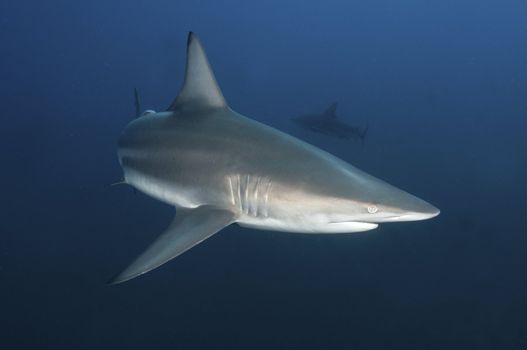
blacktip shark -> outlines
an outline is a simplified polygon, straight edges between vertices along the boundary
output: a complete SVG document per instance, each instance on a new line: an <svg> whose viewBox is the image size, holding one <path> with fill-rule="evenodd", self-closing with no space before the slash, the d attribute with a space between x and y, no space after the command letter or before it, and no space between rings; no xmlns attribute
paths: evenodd
<svg viewBox="0 0 527 350"><path fill-rule="evenodd" d="M120 283L136 277L156 268L183 253L232 223L256 229L319 234L332 234L365 231L375 229L379 223L422 220L431 218L439 214L439 210L430 204L366 173L322 150L282 132L241 115L229 108L217 83L200 40L192 32L188 35L186 72L183 85L178 95L168 109L162 112L146 111L127 126L118 140L118 157L124 173L124 181L145 194L176 207L176 217L164 232L122 272L112 279L109 283Z"/></svg>
<svg viewBox="0 0 527 350"><path fill-rule="evenodd" d="M322 113L313 113L299 116L291 119L297 125L315 132L344 139L359 139L363 145L368 130L368 126L362 128L350 125L338 118L336 111L337 109L337 103L335 102Z"/></svg>

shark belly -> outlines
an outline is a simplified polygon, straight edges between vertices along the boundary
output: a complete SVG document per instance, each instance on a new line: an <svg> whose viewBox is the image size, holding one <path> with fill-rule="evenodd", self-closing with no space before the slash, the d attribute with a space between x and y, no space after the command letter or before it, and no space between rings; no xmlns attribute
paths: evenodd
<svg viewBox="0 0 527 350"><path fill-rule="evenodd" d="M377 228L378 224L357 221L337 222L330 222L323 218L319 220L305 217L292 220L271 217L265 218L258 218L243 216L236 222L241 226L254 229L286 232L308 234L329 234L350 233L368 231Z"/></svg>

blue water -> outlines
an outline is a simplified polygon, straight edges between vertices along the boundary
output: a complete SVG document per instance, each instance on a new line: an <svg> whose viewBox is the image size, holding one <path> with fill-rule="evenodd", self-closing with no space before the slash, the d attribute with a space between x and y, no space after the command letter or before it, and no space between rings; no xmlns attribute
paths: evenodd
<svg viewBox="0 0 527 350"><path fill-rule="evenodd" d="M527 349L527 185L527 2L522 0L360 1L65 1L6 1L0 3L1 198L0 225L0 349ZM186 33L191 29L200 35L228 103L237 111L306 140L379 177L430 202L442 210L441 216L429 221L385 225L374 231L349 235L307 236L230 227L168 264L140 278L118 286L105 286L105 281L121 269L168 225L174 210L125 186L107 186L122 177L116 155L116 137L134 115L133 87L140 89L144 107L163 111L180 88L184 69ZM352 124L371 126L365 146L301 130L288 120L295 115L322 110L338 100L340 117Z"/></svg>

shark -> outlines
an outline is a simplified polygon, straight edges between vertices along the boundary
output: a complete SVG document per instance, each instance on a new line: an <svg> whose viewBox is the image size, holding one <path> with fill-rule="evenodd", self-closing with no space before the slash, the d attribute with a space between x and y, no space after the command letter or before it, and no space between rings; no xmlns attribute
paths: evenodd
<svg viewBox="0 0 527 350"><path fill-rule="evenodd" d="M339 119L336 112L337 108L337 102L335 102L322 113L316 113L303 115L290 119L296 124L311 131L337 137L343 139L359 139L363 145L368 130L368 126L362 128L350 125Z"/></svg>
<svg viewBox="0 0 527 350"><path fill-rule="evenodd" d="M113 285L137 277L162 265L232 224L254 229L313 234L338 234L373 230L381 223L424 220L439 215L439 209L419 198L393 186L310 144L234 111L228 105L218 85L202 44L196 34L189 32L187 43L187 58L183 85L179 93L166 110L157 112L150 109L140 114L136 92L136 107L138 116L127 125L118 140L118 158L124 174L124 182L136 189L175 208L176 216L163 233L127 267L109 281Z"/></svg>

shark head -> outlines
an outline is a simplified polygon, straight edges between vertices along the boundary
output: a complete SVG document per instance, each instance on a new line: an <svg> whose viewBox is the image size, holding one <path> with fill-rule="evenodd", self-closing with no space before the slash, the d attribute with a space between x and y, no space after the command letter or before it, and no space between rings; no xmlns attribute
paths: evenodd
<svg viewBox="0 0 527 350"><path fill-rule="evenodd" d="M367 179L359 180L362 185L359 191L354 189L354 195L347 200L349 205L352 209L354 219L364 222L373 223L398 222L407 221L417 221L429 219L439 215L439 209L427 202L413 195L380 180L367 175Z"/></svg>
<svg viewBox="0 0 527 350"><path fill-rule="evenodd" d="M279 210L288 211L293 218L302 216L307 226L311 225L320 231L330 233L367 231L375 228L381 223L427 220L440 214L439 209L425 201L407 192L389 184L354 167L337 159L328 157L323 171L317 171L318 167L296 178L296 186L295 191L290 192L282 199L284 203ZM281 187L278 191L286 193ZM286 185L291 187L290 183Z"/></svg>

